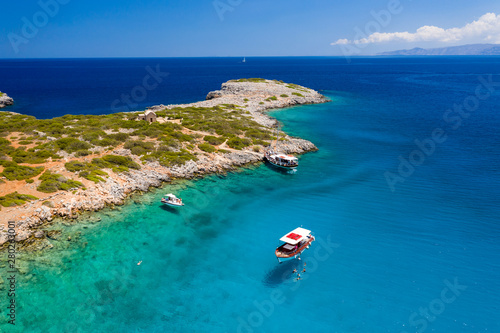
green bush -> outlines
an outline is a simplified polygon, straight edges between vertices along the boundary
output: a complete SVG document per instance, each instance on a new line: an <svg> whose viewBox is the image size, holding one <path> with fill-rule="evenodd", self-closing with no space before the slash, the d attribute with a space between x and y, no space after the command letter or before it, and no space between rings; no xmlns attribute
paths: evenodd
<svg viewBox="0 0 500 333"><path fill-rule="evenodd" d="M135 146L130 149L132 154L135 155L139 156L143 155L147 153L147 150L140 146Z"/></svg>
<svg viewBox="0 0 500 333"><path fill-rule="evenodd" d="M91 151L87 150L79 150L75 152L75 157L79 157L91 155L92 153Z"/></svg>
<svg viewBox="0 0 500 333"><path fill-rule="evenodd" d="M303 97L305 96L300 93L294 92L291 94L299 97Z"/></svg>
<svg viewBox="0 0 500 333"><path fill-rule="evenodd" d="M65 167L68 171L73 172L77 172L81 171L86 170L89 168L89 163L78 161L73 161L65 164Z"/></svg>
<svg viewBox="0 0 500 333"><path fill-rule="evenodd" d="M78 161L73 161L65 164L66 169L71 172L77 172L80 177L90 180L96 183L105 180L101 176L107 176L108 174L104 171L100 170L100 168L96 164Z"/></svg>
<svg viewBox="0 0 500 333"><path fill-rule="evenodd" d="M175 132L171 134L172 136L173 137L177 139L181 142L193 142L194 140L195 139L191 136L187 134L185 134L181 132Z"/></svg>
<svg viewBox="0 0 500 333"><path fill-rule="evenodd" d="M54 205L52 201L45 201L41 204L50 208L54 208Z"/></svg>
<svg viewBox="0 0 500 333"><path fill-rule="evenodd" d="M285 98L289 97L287 94L282 94L279 96Z"/></svg>
<svg viewBox="0 0 500 333"><path fill-rule="evenodd" d="M198 148L203 151L210 153L212 153L216 151L216 149L215 147L211 145L206 143L201 143L203 144L198 144Z"/></svg>
<svg viewBox="0 0 500 333"><path fill-rule="evenodd" d="M63 176L59 174L53 174L49 171L45 171L39 178L42 182L37 188L38 191L46 193L51 193L56 192L59 190L63 190L67 191L74 188L83 187L83 183L69 179L67 179Z"/></svg>
<svg viewBox="0 0 500 333"><path fill-rule="evenodd" d="M106 135L104 131L91 131L83 134L83 139L90 142L94 140L98 140L101 136L105 136Z"/></svg>
<svg viewBox="0 0 500 333"><path fill-rule="evenodd" d="M4 165L4 170L0 175L6 178L11 181L16 180L23 180L35 177L39 175L44 169L44 167L34 167L36 168L31 167L18 165L14 162L6 163L8 161L4 161L0 164Z"/></svg>
<svg viewBox="0 0 500 333"><path fill-rule="evenodd" d="M168 147L169 149L166 150L171 150L170 148L175 149L179 149L181 146L180 142L176 139L172 137L169 136L165 137L159 138L162 143L158 149L163 146L164 147Z"/></svg>
<svg viewBox="0 0 500 333"><path fill-rule="evenodd" d="M186 163L187 161L192 160L197 160L197 158L189 152L187 150L181 149L181 152L164 151L166 152L156 152L150 156L149 155L142 158L142 160L151 160L156 159L162 165L166 167L182 165Z"/></svg>
<svg viewBox="0 0 500 333"><path fill-rule="evenodd" d="M95 183L102 182L106 181L101 177L100 178L101 175L106 176L107 176L107 173L101 170L95 170L91 171L83 171L79 173L79 176L86 179L94 182Z"/></svg>
<svg viewBox="0 0 500 333"><path fill-rule="evenodd" d="M140 165L133 161L132 158L118 155L106 155L102 157L103 160L114 165L123 166L128 168L137 169L141 169Z"/></svg>
<svg viewBox="0 0 500 333"><path fill-rule="evenodd" d="M254 145L268 146L269 144L269 142L258 139L253 139L252 142Z"/></svg>
<svg viewBox="0 0 500 333"><path fill-rule="evenodd" d="M25 194L19 194L18 192L14 192L0 197L0 205L6 207L19 206L25 204L27 200L28 201L34 200L38 200L38 198L34 196Z"/></svg>
<svg viewBox="0 0 500 333"><path fill-rule="evenodd" d="M216 146L221 144L225 142L226 140L227 139L223 137L219 137L211 136L208 135L203 138L204 140L205 141L211 144Z"/></svg>
<svg viewBox="0 0 500 333"><path fill-rule="evenodd" d="M113 160L113 158L110 159L105 156L101 158L94 158L91 163L76 161L66 163L65 166L68 171L75 172L79 172L79 176L95 182L103 181L105 180L99 176L107 176L107 173L100 169L107 168L112 169L113 171L118 173L120 172L129 171L128 166L120 165L110 162L104 159L103 158ZM131 167L135 168L136 167L141 168L138 164L132 161L128 156L128 158L122 157L125 159L129 159L133 163ZM109 156L116 156L114 155L106 155Z"/></svg>
<svg viewBox="0 0 500 333"><path fill-rule="evenodd" d="M51 157L56 160L59 156L49 149L45 149L44 147L48 147L50 145L45 144L37 147L26 150L22 146L17 149L8 151L7 154L12 157L12 160L17 163L21 163L40 164L45 163L48 158Z"/></svg>
<svg viewBox="0 0 500 333"><path fill-rule="evenodd" d="M243 139L238 137L232 137L234 138L230 138L227 142L227 145L231 148L240 150L250 145L251 143L251 141L247 139Z"/></svg>
<svg viewBox="0 0 500 333"><path fill-rule="evenodd" d="M63 139L59 139L54 142L59 148L60 149L70 153L80 150L86 150L91 148L92 147L89 143L82 141L79 140L75 138L61 138Z"/></svg>
<svg viewBox="0 0 500 333"><path fill-rule="evenodd" d="M129 149L130 149L132 154L139 156L146 154L146 153L154 151L155 145L153 142L147 142L136 140L130 140L125 143L124 148Z"/></svg>
<svg viewBox="0 0 500 333"><path fill-rule="evenodd" d="M0 137L0 151L1 153L5 153L11 150L15 150L14 149L11 145L11 142L8 140L4 138Z"/></svg>
<svg viewBox="0 0 500 333"><path fill-rule="evenodd" d="M33 179L32 179L26 179L26 183L30 184L35 182L34 181Z"/></svg>
<svg viewBox="0 0 500 333"><path fill-rule="evenodd" d="M261 139L269 140L273 138L272 137L271 134L267 131L262 130L258 129L250 129L245 132L245 136L250 138Z"/></svg>
<svg viewBox="0 0 500 333"><path fill-rule="evenodd" d="M113 165L109 163L100 158L94 158L91 163L91 164L96 166L96 167L100 169L105 168L111 168L112 166Z"/></svg>
<svg viewBox="0 0 500 333"><path fill-rule="evenodd" d="M112 134L108 135L109 138L113 140L121 142L124 142L128 139L130 135L126 133L115 133L117 134Z"/></svg>
<svg viewBox="0 0 500 333"><path fill-rule="evenodd" d="M101 140L92 140L90 143L96 146L105 147L114 147L118 145L119 143L119 142L110 138L104 138Z"/></svg>

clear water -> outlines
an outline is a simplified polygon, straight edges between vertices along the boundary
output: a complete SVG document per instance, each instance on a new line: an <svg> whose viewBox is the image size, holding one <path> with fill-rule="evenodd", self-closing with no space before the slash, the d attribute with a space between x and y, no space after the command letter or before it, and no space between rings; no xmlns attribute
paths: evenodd
<svg viewBox="0 0 500 333"><path fill-rule="evenodd" d="M284 123L284 131L312 140L321 150L301 156L299 171L290 175L262 165L223 176L210 176L201 180L180 182L130 200L119 210L102 211L77 225L54 225L65 232L60 241L51 241L55 248L36 256L21 256L18 321L14 328L3 321L0 330L9 332L269 332L306 330L316 332L500 332L498 313L500 306L500 231L498 202L500 179L498 91L482 102L457 129L442 119L447 109L473 95L480 75L499 72L500 58L463 58L356 59L350 66L335 58L256 59L264 65L238 70L222 62L220 72L205 66L201 72L214 72L211 85L222 71L233 76L272 77L323 89L333 103L298 107L272 113ZM391 192L383 173L397 173L400 155L407 159L417 147L413 141L428 139L436 128L442 128L448 138ZM286 232L300 225L313 230L319 240L304 253L303 260L279 264L273 254L279 238ZM180 210L167 209L159 204L160 197L169 191L179 194L187 205ZM293 268L301 269L307 264L302 280L294 282ZM54 109L54 114L62 113L63 107ZM3 296L0 307L7 307Z"/></svg>

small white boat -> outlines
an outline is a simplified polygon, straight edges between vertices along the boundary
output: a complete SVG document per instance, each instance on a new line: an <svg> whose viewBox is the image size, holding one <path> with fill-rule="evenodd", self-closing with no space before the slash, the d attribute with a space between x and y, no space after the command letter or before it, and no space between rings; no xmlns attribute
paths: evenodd
<svg viewBox="0 0 500 333"><path fill-rule="evenodd" d="M244 56L244 60L243 58L242 63L246 63L246 58Z"/></svg>
<svg viewBox="0 0 500 333"><path fill-rule="evenodd" d="M177 207L182 206L184 206L184 204L182 201L182 199L178 198L173 194L170 193L170 194L165 195L161 200L161 202L169 206Z"/></svg>
<svg viewBox="0 0 500 333"><path fill-rule="evenodd" d="M310 244L316 239L312 236L311 231L303 228L299 227L288 233L279 240L284 243L275 250L275 254L280 264L283 261L290 260L296 258L300 260L300 256L303 251L309 248Z"/></svg>
<svg viewBox="0 0 500 333"><path fill-rule="evenodd" d="M292 155L287 155L282 153L278 153L271 150L269 150L265 152L265 158L268 162L277 167L288 169L293 169L297 167L298 167L298 158Z"/></svg>

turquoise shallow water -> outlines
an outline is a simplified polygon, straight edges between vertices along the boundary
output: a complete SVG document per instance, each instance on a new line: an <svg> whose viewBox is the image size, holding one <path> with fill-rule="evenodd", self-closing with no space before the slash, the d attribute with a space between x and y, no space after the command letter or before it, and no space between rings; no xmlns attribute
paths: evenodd
<svg viewBox="0 0 500 333"><path fill-rule="evenodd" d="M22 257L22 271L18 299L18 323L15 330L3 323L0 327L3 331L36 332L269 332L305 330L315 332L500 332L497 316L500 305L500 252L498 210L499 185L498 92L485 101L456 131L442 119L443 113L456 102L462 102L476 87L479 69L471 65L452 75L439 73L448 70L459 71L454 62L436 69L432 64L422 69L423 74L395 72L346 76L342 87L324 82L333 103L298 107L272 113L284 123L284 131L312 140L321 150L300 157L300 167L296 173L286 174L262 165L223 176L210 176L201 180L181 182L133 199L119 210L97 213L103 220L70 226L56 225L65 231L60 241L51 241L56 248L41 254L34 262ZM449 138L392 192L383 176L386 171L397 172L399 155L406 157L415 149L414 139L424 140L437 126L445 130ZM273 253L279 239L285 232L301 225L312 230L319 240L304 254L303 260L279 265ZM179 210L168 210L158 203L161 196L171 191L179 194L187 205ZM302 267L305 261L307 270L298 283L293 281L292 269Z"/></svg>

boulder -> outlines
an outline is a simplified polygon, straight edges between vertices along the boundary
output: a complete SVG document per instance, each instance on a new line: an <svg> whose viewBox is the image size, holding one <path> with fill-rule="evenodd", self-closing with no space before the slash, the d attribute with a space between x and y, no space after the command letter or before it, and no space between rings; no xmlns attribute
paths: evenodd
<svg viewBox="0 0 500 333"><path fill-rule="evenodd" d="M14 100L6 94L1 92L0 93L0 108L1 108L12 105L14 104Z"/></svg>

